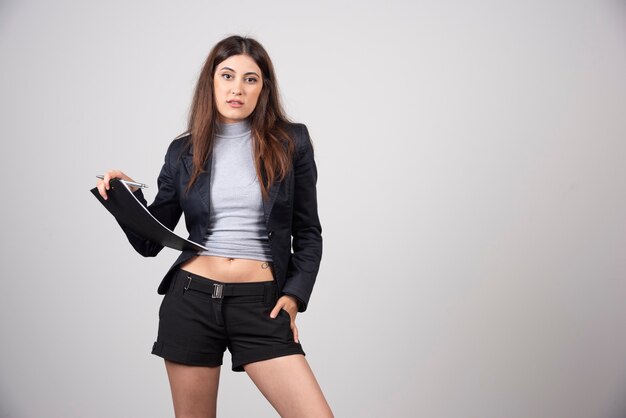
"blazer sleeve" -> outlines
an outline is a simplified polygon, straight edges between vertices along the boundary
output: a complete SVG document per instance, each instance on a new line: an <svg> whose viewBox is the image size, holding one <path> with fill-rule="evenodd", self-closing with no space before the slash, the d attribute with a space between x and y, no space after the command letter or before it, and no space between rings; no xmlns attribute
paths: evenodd
<svg viewBox="0 0 626 418"><path fill-rule="evenodd" d="M282 292L296 297L299 301L299 312L305 312L315 282L322 256L322 229L318 215L316 185L317 179L317 172L311 140L306 126L299 125L300 129L294 164L294 192L292 226L292 243L293 251L288 262L285 284Z"/></svg>
<svg viewBox="0 0 626 418"><path fill-rule="evenodd" d="M168 228L173 230L179 221L182 214L182 209L179 202L179 192L176 186L175 178L177 170L178 153L176 150L180 144L180 140L175 140L170 145L165 156L165 160L157 180L158 192L152 204L148 205L140 188L134 192L135 195L149 211L152 215ZM120 224L129 241L136 251L145 257L152 257L157 255L162 250L163 245L142 237L126 227Z"/></svg>

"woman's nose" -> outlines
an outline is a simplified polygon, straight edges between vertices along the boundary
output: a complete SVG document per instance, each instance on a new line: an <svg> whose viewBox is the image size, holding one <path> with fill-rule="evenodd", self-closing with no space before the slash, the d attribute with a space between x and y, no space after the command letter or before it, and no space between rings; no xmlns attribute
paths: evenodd
<svg viewBox="0 0 626 418"><path fill-rule="evenodd" d="M243 90L243 87L241 82L235 82L233 86L232 87L231 93L234 95L241 95Z"/></svg>

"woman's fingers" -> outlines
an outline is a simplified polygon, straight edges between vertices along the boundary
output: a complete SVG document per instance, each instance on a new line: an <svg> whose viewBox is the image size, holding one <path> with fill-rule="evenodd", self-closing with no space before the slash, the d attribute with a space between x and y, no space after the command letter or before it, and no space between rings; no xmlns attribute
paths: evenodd
<svg viewBox="0 0 626 418"><path fill-rule="evenodd" d="M105 184L106 190L110 190L110 181L115 178L119 178L121 179L128 180L129 178L122 171L118 170L109 170L104 174L104 178L103 180Z"/></svg>
<svg viewBox="0 0 626 418"><path fill-rule="evenodd" d="M273 319L277 317L278 313L282 307L277 304L274 307L270 313L270 317Z"/></svg>
<svg viewBox="0 0 626 418"><path fill-rule="evenodd" d="M296 325L295 320L298 310L297 304L293 298L287 295L285 295L278 299L276 304L270 314L270 318L276 318L281 309L284 309L288 314L290 318L290 325L292 332L294 336L294 342L299 342L298 329Z"/></svg>
<svg viewBox="0 0 626 418"><path fill-rule="evenodd" d="M285 309L289 313L290 317L294 319L298 311L298 307L296 302L295 302L294 298L288 295L282 295L277 301L275 305L270 314L271 318L276 318L280 310L281 309Z"/></svg>
<svg viewBox="0 0 626 418"><path fill-rule="evenodd" d="M96 186L99 192L103 199L107 200L108 198L108 197L106 193L106 187L104 181L99 179L97 182Z"/></svg>
<svg viewBox="0 0 626 418"><path fill-rule="evenodd" d="M109 170L103 174L103 179L97 181L96 186L101 196L106 200L108 197L106 191L110 190L110 181L115 178L120 178L128 181L132 181L132 179L119 170Z"/></svg>

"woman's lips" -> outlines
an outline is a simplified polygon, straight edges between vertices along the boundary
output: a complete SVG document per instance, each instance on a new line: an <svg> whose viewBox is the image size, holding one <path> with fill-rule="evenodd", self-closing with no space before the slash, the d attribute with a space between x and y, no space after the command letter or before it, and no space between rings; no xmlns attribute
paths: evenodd
<svg viewBox="0 0 626 418"><path fill-rule="evenodd" d="M243 103L237 100L230 100L232 101L227 101L227 102L231 107L235 108L239 108L243 106Z"/></svg>

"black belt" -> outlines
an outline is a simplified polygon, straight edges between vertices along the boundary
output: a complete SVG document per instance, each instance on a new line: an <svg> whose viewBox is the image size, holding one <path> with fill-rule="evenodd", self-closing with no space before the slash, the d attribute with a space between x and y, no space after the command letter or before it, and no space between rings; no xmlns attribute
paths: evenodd
<svg viewBox="0 0 626 418"><path fill-rule="evenodd" d="M185 280L184 291L191 289L204 293L210 294L212 298L219 299L229 296L249 296L262 295L266 296L275 290L275 281L239 283L227 283L217 282L211 279L181 270L185 275Z"/></svg>

